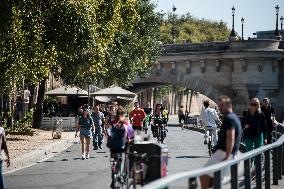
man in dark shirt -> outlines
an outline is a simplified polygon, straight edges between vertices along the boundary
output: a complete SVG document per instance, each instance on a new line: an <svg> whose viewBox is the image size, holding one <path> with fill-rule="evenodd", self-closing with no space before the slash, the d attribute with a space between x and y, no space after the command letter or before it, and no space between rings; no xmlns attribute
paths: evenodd
<svg viewBox="0 0 284 189"><path fill-rule="evenodd" d="M230 98L226 96L220 96L218 102L219 108L222 114L224 115L223 122L220 129L218 136L218 141L216 146L215 147L215 151L205 166L209 166L223 161L229 160L234 158L234 157L237 153L238 152L241 141L241 124L238 118L232 109L232 104ZM200 177L201 184L201 188L204 189L210 188L213 184L213 174L210 174ZM230 171L230 170L225 169L227 170L224 170L224 176L228 175Z"/></svg>
<svg viewBox="0 0 284 189"><path fill-rule="evenodd" d="M271 144L272 142L272 134L275 118L275 113L274 108L270 105L269 100L268 98L264 98L263 100L263 104L261 108L261 110L265 116L266 123L267 129L266 138L267 136L267 144Z"/></svg>

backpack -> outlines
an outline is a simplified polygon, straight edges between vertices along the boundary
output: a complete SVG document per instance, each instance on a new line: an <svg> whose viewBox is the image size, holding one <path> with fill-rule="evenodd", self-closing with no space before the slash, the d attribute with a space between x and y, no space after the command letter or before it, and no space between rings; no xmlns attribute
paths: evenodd
<svg viewBox="0 0 284 189"><path fill-rule="evenodd" d="M122 123L118 125L112 125L111 132L111 136L109 136L108 141L108 145L107 145L110 149L117 150L121 150L125 149L126 137L125 138L126 129L123 123Z"/></svg>

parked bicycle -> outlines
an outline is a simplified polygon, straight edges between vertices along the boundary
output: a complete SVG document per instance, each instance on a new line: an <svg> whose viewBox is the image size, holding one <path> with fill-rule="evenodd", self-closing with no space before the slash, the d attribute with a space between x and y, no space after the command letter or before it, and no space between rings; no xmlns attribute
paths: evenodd
<svg viewBox="0 0 284 189"><path fill-rule="evenodd" d="M142 186L146 183L144 183L146 177L147 169L148 166L147 165L148 158L147 157L147 153L140 154L133 152L135 153L130 153L128 154L129 160L129 162L131 162L130 168L129 181L129 186L127 187L131 188L136 189L138 185Z"/></svg>

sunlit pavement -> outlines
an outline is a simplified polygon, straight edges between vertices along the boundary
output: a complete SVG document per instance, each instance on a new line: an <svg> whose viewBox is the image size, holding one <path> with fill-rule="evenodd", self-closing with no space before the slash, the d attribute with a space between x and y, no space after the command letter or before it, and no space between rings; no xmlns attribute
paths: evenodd
<svg viewBox="0 0 284 189"><path fill-rule="evenodd" d="M80 155L80 143L75 144L67 150L44 162L35 164L35 165L12 173L5 176L7 188L12 189L76 189L80 188L85 189L104 189L109 188L110 182L110 174L109 151L106 147L102 150L96 151L92 151L90 159L86 160L81 160ZM169 149L169 174L173 174L182 171L189 171L203 166L208 158L207 148L203 144L203 135L197 132L186 130L182 130L178 127L169 127L169 131L165 142ZM173 184L175 189L179 186L186 186L187 181L186 181ZM170 123L175 123L177 119L174 115Z"/></svg>

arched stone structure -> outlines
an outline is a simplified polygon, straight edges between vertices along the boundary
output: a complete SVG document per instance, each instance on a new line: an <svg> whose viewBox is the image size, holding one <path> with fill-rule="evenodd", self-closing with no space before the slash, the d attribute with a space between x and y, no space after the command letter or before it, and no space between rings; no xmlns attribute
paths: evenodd
<svg viewBox="0 0 284 189"><path fill-rule="evenodd" d="M231 97L236 111L239 114L247 108L249 98L256 96L261 99L267 96L271 98L274 105L278 111L278 117L283 116L284 110L284 50L279 48L280 41L274 40L249 40L247 41L221 42L213 43L187 44L164 45L165 51L151 71L145 78L136 78L133 84L133 90L139 91L139 87L134 86L144 85L146 88L161 84L181 85L199 92L207 96L213 100L217 99L219 95L224 94Z"/></svg>

